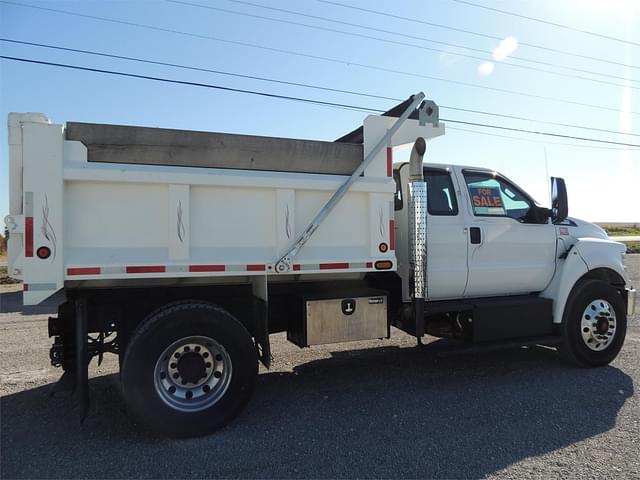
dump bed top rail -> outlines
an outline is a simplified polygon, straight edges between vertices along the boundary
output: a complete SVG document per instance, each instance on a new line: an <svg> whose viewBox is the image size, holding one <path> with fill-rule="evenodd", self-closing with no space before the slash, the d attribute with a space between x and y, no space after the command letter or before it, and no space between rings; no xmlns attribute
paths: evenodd
<svg viewBox="0 0 640 480"><path fill-rule="evenodd" d="M344 143L207 132L129 126L68 122L66 126L66 140L78 141L87 147L87 158L89 162L98 162L235 169L350 175L363 160L363 145Z"/></svg>

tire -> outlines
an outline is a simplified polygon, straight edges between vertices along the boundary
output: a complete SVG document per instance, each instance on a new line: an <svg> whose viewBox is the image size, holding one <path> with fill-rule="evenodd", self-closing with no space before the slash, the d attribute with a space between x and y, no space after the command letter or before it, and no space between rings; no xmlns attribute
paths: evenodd
<svg viewBox="0 0 640 480"><path fill-rule="evenodd" d="M617 289L607 283L597 280L583 280L576 285L571 293L564 312L562 327L563 343L559 348L561 354L568 361L582 367L595 367L607 365L615 359L623 345L626 333L626 311L623 300Z"/></svg>
<svg viewBox="0 0 640 480"><path fill-rule="evenodd" d="M121 369L121 380L125 402L132 413L151 430L176 437L190 437L208 434L225 425L235 418L248 402L254 390L258 369L256 350L250 334L242 324L229 313L214 305L197 301L172 303L153 312L136 328L127 346Z"/></svg>

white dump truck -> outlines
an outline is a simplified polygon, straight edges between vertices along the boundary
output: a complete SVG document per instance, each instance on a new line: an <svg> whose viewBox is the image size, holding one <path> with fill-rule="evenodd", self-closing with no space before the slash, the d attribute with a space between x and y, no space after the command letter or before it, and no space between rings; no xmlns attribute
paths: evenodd
<svg viewBox="0 0 640 480"><path fill-rule="evenodd" d="M484 168L422 163L428 141L446 133L436 105L419 93L380 116L367 116L362 126L334 142L315 141L84 123L52 124L44 114L9 114L10 214L4 219L9 232L9 275L24 282L24 305L35 305L58 293L58 316L49 320L52 364L65 370L56 388L75 388L85 414L88 403L88 362L109 352L119 355L123 396L130 410L147 427L178 437L210 433L233 419L252 396L260 362L270 367L269 334L282 332L298 347L390 337L392 326L416 336L418 344L425 335L458 340L461 349L496 348L512 345L550 345L579 366L599 366L611 362L621 349L635 297L622 263L625 247L595 225L567 217L567 197L563 179L552 179L552 208L543 208L507 177ZM406 145L412 148L409 162L394 162L394 152Z"/></svg>

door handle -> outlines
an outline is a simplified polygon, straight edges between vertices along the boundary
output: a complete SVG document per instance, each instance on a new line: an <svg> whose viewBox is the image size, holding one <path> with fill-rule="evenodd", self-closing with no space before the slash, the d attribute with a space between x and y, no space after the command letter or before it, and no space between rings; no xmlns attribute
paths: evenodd
<svg viewBox="0 0 640 480"><path fill-rule="evenodd" d="M481 229L478 227L470 227L470 243L473 244L480 244L482 239L481 238Z"/></svg>

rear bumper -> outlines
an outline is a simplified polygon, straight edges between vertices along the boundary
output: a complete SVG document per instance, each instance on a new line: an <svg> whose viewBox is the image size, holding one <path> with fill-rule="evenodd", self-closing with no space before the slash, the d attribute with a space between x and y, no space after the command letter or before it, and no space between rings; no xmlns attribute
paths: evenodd
<svg viewBox="0 0 640 480"><path fill-rule="evenodd" d="M636 310L637 298L637 290L631 286L630 288L626 288L627 306L627 316L634 315Z"/></svg>

